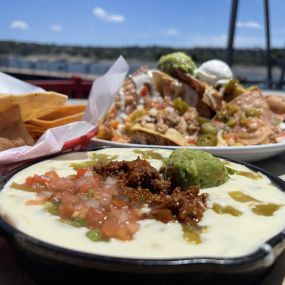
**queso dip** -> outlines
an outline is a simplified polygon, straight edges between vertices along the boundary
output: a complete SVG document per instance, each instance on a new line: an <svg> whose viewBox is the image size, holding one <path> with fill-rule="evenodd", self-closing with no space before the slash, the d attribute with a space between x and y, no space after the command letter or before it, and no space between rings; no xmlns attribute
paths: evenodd
<svg viewBox="0 0 285 285"><path fill-rule="evenodd" d="M29 205L28 201L36 199L36 193L18 190L11 187L14 182L20 184L25 182L26 178L35 174L43 174L49 171L55 171L61 176L72 175L76 173L71 164L79 164L91 160L93 152L67 154L35 164L19 172L10 179L0 193L0 216L19 230L33 237L51 244L78 251L103 255L134 258L152 258L156 259L167 258L206 257L230 258L250 254L256 250L269 239L285 228L285 194L275 186L271 182L267 177L260 173L256 173L242 165L230 162L224 160L225 165L236 171L225 184L215 187L200 189L200 193L207 193L208 197L207 206L202 218L192 232L188 236L182 224L176 221L164 223L155 219L146 219L138 221L139 227L132 238L128 240L122 240L115 238L95 242L85 236L89 229L83 226L77 227L61 221L58 216L51 214L41 205ZM97 151L96 154L105 154L118 160L135 160L138 156L149 161L151 165L158 169L162 166L163 158L168 158L172 151L159 149L147 151L147 149L119 149L111 148Z"/></svg>

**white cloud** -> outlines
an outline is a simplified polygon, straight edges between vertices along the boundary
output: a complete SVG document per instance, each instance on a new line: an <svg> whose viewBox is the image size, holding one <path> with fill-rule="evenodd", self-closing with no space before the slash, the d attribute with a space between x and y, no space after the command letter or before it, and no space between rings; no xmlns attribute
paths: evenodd
<svg viewBox="0 0 285 285"><path fill-rule="evenodd" d="M124 22L125 20L124 16L120 15L108 15L107 20L111 22Z"/></svg>
<svg viewBox="0 0 285 285"><path fill-rule="evenodd" d="M244 22L237 22L236 26L239 28L243 28L256 29L260 29L262 28L261 24L255 21L248 21Z"/></svg>
<svg viewBox="0 0 285 285"><path fill-rule="evenodd" d="M53 32L62 32L62 30L63 30L61 25L57 24L53 24L55 25L50 26L49 30Z"/></svg>
<svg viewBox="0 0 285 285"><path fill-rule="evenodd" d="M94 8L93 13L97 18L110 22L112 22L121 23L125 21L125 17L123 15L117 14L110 14L103 9L104 8L98 7L96 8Z"/></svg>
<svg viewBox="0 0 285 285"><path fill-rule="evenodd" d="M104 9L103 9L99 7L95 8L94 7L93 13L97 18L104 19L108 16Z"/></svg>
<svg viewBox="0 0 285 285"><path fill-rule="evenodd" d="M167 36L168 35L171 36L175 36L179 33L177 29L173 28L169 29L166 31Z"/></svg>
<svg viewBox="0 0 285 285"><path fill-rule="evenodd" d="M10 24L10 28L13 29L15 29L25 31L23 30L28 30L29 28L28 24L24 21L20 20L15 20Z"/></svg>

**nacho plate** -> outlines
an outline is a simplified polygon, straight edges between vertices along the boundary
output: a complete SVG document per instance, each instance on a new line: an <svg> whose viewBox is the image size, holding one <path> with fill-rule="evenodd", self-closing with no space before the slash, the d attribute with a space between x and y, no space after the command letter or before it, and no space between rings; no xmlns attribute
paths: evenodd
<svg viewBox="0 0 285 285"><path fill-rule="evenodd" d="M248 146L233 146L229 147L225 146L209 146L205 147L199 146L183 146L187 148L199 149L203 150L215 155L224 157L230 159L238 160L246 162L251 162L263 160L272 157L285 151L285 140L278 143ZM164 148L182 148L179 146L172 146L166 145L164 146L152 145L136 144L99 139L95 137L90 141L93 146L128 147L141 147ZM264 96L268 96L272 95L276 96L285 97L285 93L280 91L264 90L262 91ZM281 123L281 129L285 131L285 123Z"/></svg>
<svg viewBox="0 0 285 285"><path fill-rule="evenodd" d="M186 78L180 74L176 79L155 70L148 70L145 66L128 77L119 91L113 105L99 123L99 129L97 137L93 139L94 146L100 146L104 145L111 146L146 146L167 148L172 147L176 148L180 146L207 150L212 153L230 158L246 161L256 161L270 157L284 150L284 133L279 126L282 120L282 116L273 112L264 98L260 89L253 86L247 89L243 88L236 80L231 80L227 86L215 89L200 82L207 90L202 91L194 83L199 81L190 76ZM224 94L224 101L217 94Z"/></svg>
<svg viewBox="0 0 285 285"><path fill-rule="evenodd" d="M212 154L216 155L230 159L234 159L246 162L251 162L258 161L272 157L276 155L285 151L285 141L273 144L268 144L252 146L236 146L228 147L222 146L208 147L188 146L184 147L176 146L167 146L149 145L135 144L116 142L112 141L93 138L91 141L91 145L100 147L104 146L115 147L147 147L168 149L179 148L183 148L200 149L208 152Z"/></svg>

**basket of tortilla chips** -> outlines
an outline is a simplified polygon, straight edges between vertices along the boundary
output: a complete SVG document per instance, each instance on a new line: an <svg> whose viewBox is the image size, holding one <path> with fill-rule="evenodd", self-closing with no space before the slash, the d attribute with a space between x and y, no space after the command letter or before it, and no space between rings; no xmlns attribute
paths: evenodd
<svg viewBox="0 0 285 285"><path fill-rule="evenodd" d="M0 151L12 148L26 145L30 146L34 144L47 130L74 122L82 120L85 108L85 104L75 105L64 105L68 98L66 95L54 92L30 92L32 93L18 94L0 94ZM76 143L81 143L79 138L77 138ZM69 143L69 148L74 145Z"/></svg>
<svg viewBox="0 0 285 285"><path fill-rule="evenodd" d="M88 101L84 104L79 104L75 105L67 101L68 97L62 94L54 92L49 92L0 72L0 173L3 173L15 165L29 161L33 159L60 152L66 151L83 149L87 147L92 137L97 134L97 130L96 126L109 107L115 96L121 86L128 71L128 65L121 56L111 67L106 74L96 79L93 84Z"/></svg>

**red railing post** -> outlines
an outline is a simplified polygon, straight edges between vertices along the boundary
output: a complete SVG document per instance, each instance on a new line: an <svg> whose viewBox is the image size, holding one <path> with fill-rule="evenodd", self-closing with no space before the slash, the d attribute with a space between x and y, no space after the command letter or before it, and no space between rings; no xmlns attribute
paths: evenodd
<svg viewBox="0 0 285 285"><path fill-rule="evenodd" d="M73 88L72 92L73 98L82 98L83 96L83 87L82 80L81 76L77 74L73 74L71 77L72 82L73 80Z"/></svg>
<svg viewBox="0 0 285 285"><path fill-rule="evenodd" d="M32 84L43 88L48 91L53 91L61 93L68 95L69 98L87 98L91 89L93 81L89 80L86 80L82 79L80 75L73 75L68 79L54 79L50 80L44 79L46 80L29 80L28 82Z"/></svg>

